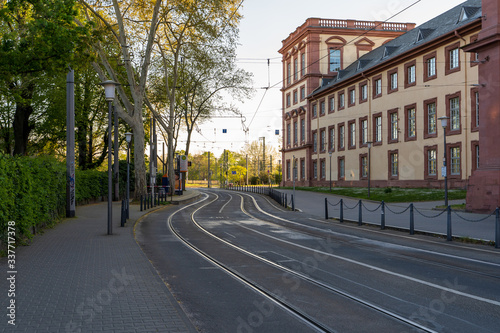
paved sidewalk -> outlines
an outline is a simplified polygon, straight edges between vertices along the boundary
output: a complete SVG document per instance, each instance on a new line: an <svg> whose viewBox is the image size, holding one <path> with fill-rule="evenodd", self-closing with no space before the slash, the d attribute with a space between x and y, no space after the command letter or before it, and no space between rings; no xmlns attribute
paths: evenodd
<svg viewBox="0 0 500 333"><path fill-rule="evenodd" d="M0 266L3 273L0 286L2 315L0 326L0 332L197 332L134 239L133 228L136 221L142 216L155 208L140 212L139 205L131 205L130 218L125 227L120 227L120 202L113 203L113 235L107 235L107 202L84 206L77 206L76 211L77 217L63 221L54 228L46 230L43 235L36 237L30 246L16 248L15 301L16 308L15 326L8 324L8 309L10 298L6 298L9 288L7 270L7 258L0 258ZM200 193L195 190L187 190L183 196L173 197L177 202L192 199Z"/></svg>
<svg viewBox="0 0 500 333"><path fill-rule="evenodd" d="M359 200L326 193L320 193L297 190L295 204L296 208L308 214L316 216L321 219L325 219L325 198L328 198L328 214L330 218L340 218L340 201L343 197L344 211L343 209L344 218L353 221L359 221ZM495 241L495 216L487 214L478 214L452 211L452 237L467 237L482 240ZM446 212L440 215L440 211L432 209L437 206L444 205L443 201L430 201L414 203L414 225L415 231L439 235L447 235L447 216ZM386 205L385 212L385 220L386 226L409 230L410 226L410 210L403 211L408 207L410 203L391 203ZM381 215L380 202L363 200L362 223L380 225L381 221ZM292 190L277 189L278 191L288 194L288 201L291 201ZM450 200L449 205L464 203L466 200Z"/></svg>

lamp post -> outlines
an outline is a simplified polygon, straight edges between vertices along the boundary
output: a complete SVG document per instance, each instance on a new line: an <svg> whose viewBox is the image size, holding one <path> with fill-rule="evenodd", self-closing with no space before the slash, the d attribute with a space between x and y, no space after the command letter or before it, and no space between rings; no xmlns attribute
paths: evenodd
<svg viewBox="0 0 500 333"><path fill-rule="evenodd" d="M127 145L127 186L126 197L127 207L127 220L129 217L129 213L130 193L130 147L132 136L133 134L129 132L125 133L125 134Z"/></svg>
<svg viewBox="0 0 500 333"><path fill-rule="evenodd" d="M329 177L330 189L330 193L332 190L332 172L331 174L332 169L332 165L331 160L332 156L332 152L329 152Z"/></svg>
<svg viewBox="0 0 500 333"><path fill-rule="evenodd" d="M371 178L371 152L372 142L370 141L367 142L368 150L368 168L367 172L368 184L368 198L370 199Z"/></svg>
<svg viewBox="0 0 500 333"><path fill-rule="evenodd" d="M444 177L445 183L445 206L448 207L448 194L447 173L447 155L446 138L446 134L447 122L449 118L449 117L444 116L437 119L441 120L441 124L443 128L444 147L443 152L444 150L443 159L442 176Z"/></svg>
<svg viewBox="0 0 500 333"><path fill-rule="evenodd" d="M115 98L115 88L119 84L111 80L108 80L99 84L104 87L106 100L108 103L108 209L107 232L108 235L112 235L112 151L112 139L111 141L112 133L112 104Z"/></svg>

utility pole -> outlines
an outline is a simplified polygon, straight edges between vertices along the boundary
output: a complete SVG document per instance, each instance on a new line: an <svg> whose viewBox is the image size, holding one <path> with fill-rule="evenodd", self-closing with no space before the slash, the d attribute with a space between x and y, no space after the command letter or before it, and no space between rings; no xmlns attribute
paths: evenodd
<svg viewBox="0 0 500 333"><path fill-rule="evenodd" d="M246 154L246 185L248 185L248 154Z"/></svg>
<svg viewBox="0 0 500 333"><path fill-rule="evenodd" d="M212 153L208 152L208 188L211 188L211 167L210 163L211 158L211 154Z"/></svg>
<svg viewBox="0 0 500 333"><path fill-rule="evenodd" d="M66 217L75 217L75 142L75 124L74 101L74 70L71 68L67 75L67 140L66 163Z"/></svg>

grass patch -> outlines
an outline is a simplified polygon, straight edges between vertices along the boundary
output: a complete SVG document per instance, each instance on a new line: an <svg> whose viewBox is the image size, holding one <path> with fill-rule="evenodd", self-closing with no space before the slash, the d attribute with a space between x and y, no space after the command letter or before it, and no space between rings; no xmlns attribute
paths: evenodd
<svg viewBox="0 0 500 333"><path fill-rule="evenodd" d="M361 199L369 199L374 201L395 202L410 202L433 201L444 200L444 189L413 188L370 188L370 198L368 198L368 188L351 188L333 187L331 191L329 187L296 187L297 190L325 193L328 193ZM453 200L466 199L466 190L448 190L448 199ZM284 187L287 189L293 189L290 187Z"/></svg>

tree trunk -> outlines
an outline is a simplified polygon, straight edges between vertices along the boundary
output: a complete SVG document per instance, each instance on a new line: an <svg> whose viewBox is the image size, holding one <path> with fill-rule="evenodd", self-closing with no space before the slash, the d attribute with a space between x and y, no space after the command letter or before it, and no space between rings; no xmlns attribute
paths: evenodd
<svg viewBox="0 0 500 333"><path fill-rule="evenodd" d="M27 155L27 150L28 140L30 133L33 128L30 124L29 119L33 112L33 108L31 104L32 98L34 91L34 84L28 84L27 87L21 87L20 97L16 99L16 111L14 117L13 125L14 137L14 155Z"/></svg>

